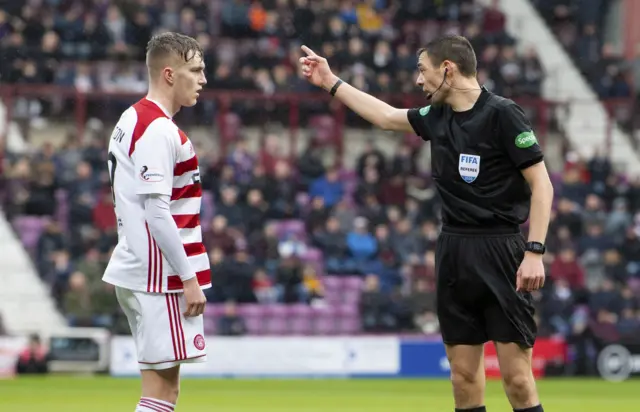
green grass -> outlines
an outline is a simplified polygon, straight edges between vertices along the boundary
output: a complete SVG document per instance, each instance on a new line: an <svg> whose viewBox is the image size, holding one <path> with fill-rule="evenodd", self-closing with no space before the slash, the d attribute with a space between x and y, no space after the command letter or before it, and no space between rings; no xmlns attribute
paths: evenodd
<svg viewBox="0 0 640 412"><path fill-rule="evenodd" d="M226 380L190 379L183 381L181 396L177 410L187 412L208 411L225 412L453 412L450 384L447 380ZM139 382L135 379L120 379L105 377L78 377L52 376L43 378L20 378L13 380L0 381L0 411L38 412L42 411L95 412L133 411L139 395ZM640 410L639 401L640 386L638 382L610 383L598 380L580 380L548 379L539 381L538 386L546 412L631 412ZM489 412L511 411L499 382L490 381L487 388L486 403Z"/></svg>

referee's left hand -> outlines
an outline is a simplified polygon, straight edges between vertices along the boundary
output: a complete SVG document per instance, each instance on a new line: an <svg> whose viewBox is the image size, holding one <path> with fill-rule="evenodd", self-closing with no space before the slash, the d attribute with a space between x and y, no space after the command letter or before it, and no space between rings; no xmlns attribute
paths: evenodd
<svg viewBox="0 0 640 412"><path fill-rule="evenodd" d="M542 255L533 254L529 252L525 252L524 258L517 272L516 289L518 291L524 291L529 292L537 290L543 287L545 280L545 275Z"/></svg>

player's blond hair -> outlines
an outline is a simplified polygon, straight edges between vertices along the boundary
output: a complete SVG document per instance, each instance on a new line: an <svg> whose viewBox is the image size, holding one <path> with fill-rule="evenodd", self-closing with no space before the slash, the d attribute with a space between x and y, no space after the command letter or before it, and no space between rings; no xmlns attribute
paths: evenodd
<svg viewBox="0 0 640 412"><path fill-rule="evenodd" d="M197 56L203 57L203 50L197 41L193 38L179 33L171 32L165 32L152 37L147 45L146 54L146 64L150 71L155 71L165 65L169 64L171 59L178 59L183 63L188 62Z"/></svg>

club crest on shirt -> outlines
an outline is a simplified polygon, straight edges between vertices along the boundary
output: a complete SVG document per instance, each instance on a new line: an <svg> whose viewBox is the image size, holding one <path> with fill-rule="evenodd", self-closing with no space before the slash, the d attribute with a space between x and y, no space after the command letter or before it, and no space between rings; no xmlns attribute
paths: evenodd
<svg viewBox="0 0 640 412"><path fill-rule="evenodd" d="M161 172L150 169L146 166L143 166L140 171L140 177L143 181L152 183L153 182L159 182L163 181L165 175L161 173Z"/></svg>
<svg viewBox="0 0 640 412"><path fill-rule="evenodd" d="M474 155L464 154L460 154L459 159L459 173L463 180L468 183L475 181L479 174L480 162L480 156Z"/></svg>

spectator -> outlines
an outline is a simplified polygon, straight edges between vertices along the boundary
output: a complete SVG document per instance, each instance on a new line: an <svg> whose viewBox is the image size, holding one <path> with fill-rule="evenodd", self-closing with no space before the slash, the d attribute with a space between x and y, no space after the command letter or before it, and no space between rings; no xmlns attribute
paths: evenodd
<svg viewBox="0 0 640 412"><path fill-rule="evenodd" d="M365 284L360 303L360 309L363 325L363 330L367 332L375 332L390 331L396 326L396 322L391 313L391 302L389 297L381 292L378 278L374 275L368 275L365 279Z"/></svg>
<svg viewBox="0 0 640 412"><path fill-rule="evenodd" d="M237 306L234 301L227 301L224 306L224 315L218 319L218 330L220 335L225 336L240 336L246 334L247 329L244 320L238 315Z"/></svg>
<svg viewBox="0 0 640 412"><path fill-rule="evenodd" d="M319 197L323 199L325 206L329 209L333 208L343 197L344 191L343 183L339 179L338 170L335 168L331 168L326 173L324 177L321 177L312 182L309 188L309 195L313 197Z"/></svg>
<svg viewBox="0 0 640 412"><path fill-rule="evenodd" d="M436 312L435 289L429 286L429 284L426 279L418 279L415 283L415 287L410 296L411 307L414 315L414 320L416 328L426 334L438 333L439 327Z"/></svg>
<svg viewBox="0 0 640 412"><path fill-rule="evenodd" d="M347 234L347 246L350 254L354 259L361 272L364 272L365 265L369 263L374 258L378 248L377 241L369 232L367 227L368 223L365 218L359 217L355 219L353 226L353 230Z"/></svg>
<svg viewBox="0 0 640 412"><path fill-rule="evenodd" d="M23 350L19 355L16 370L17 374L44 374L48 373L48 351L41 342L39 335L30 335L28 347Z"/></svg>
<svg viewBox="0 0 640 412"><path fill-rule="evenodd" d="M234 253L236 246L233 230L227 227L227 220L225 216L219 214L212 220L210 228L203 230L203 235L204 243L209 250L220 248L224 255L229 255Z"/></svg>
<svg viewBox="0 0 640 412"><path fill-rule="evenodd" d="M272 281L264 270L259 269L254 273L253 286L253 291L259 303L265 304L277 302L278 296L278 291L274 286Z"/></svg>
<svg viewBox="0 0 640 412"><path fill-rule="evenodd" d="M565 247L560 250L558 255L554 260L549 271L549 275L553 282L561 282L574 291L578 291L585 287L585 275L583 269L576 259L576 255L574 249L570 247Z"/></svg>

